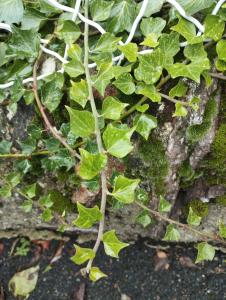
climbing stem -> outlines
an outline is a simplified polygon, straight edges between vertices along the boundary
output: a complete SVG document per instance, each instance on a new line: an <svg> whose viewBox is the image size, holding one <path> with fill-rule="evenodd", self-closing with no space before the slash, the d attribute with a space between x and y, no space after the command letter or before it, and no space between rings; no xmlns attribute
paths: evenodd
<svg viewBox="0 0 226 300"><path fill-rule="evenodd" d="M92 83L90 74L88 66L89 60L89 26L86 22L84 28L84 62L86 78L88 87L90 104L91 104L92 112L93 115L95 120L95 131L97 144L99 152L100 153L104 153L104 149L101 136L101 132L99 126L99 122L98 118L99 118L94 98L92 87ZM102 218L99 224L98 233L96 241L93 250L96 254L98 250L101 242L104 230L105 216L106 205L107 193L107 185L106 172L104 169L101 174L101 188L102 192L101 199L101 206L100 210L102 214ZM90 261L89 259L86 269L86 273L89 273L92 266L93 260L92 258ZM85 17L88 18L88 6L89 0L85 0Z"/></svg>

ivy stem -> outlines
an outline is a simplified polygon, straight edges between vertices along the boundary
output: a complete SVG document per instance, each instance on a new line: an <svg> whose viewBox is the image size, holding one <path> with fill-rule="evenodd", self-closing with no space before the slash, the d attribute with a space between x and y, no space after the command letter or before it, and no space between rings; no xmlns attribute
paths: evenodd
<svg viewBox="0 0 226 300"><path fill-rule="evenodd" d="M98 113L97 111L93 93L92 86L92 82L89 70L89 65L88 67L89 61L89 27L88 23L85 23L84 28L84 62L86 78L88 87L90 104L91 104L92 111L95 121L95 131L97 144L99 152L100 153L105 153L105 152L102 141L100 128L99 127ZM96 254L99 248L102 238L104 230L105 220L106 201L107 197L107 182L106 173L104 169L101 173L101 185L102 189L101 202L101 206L100 210L102 214L102 218L100 221L99 225L97 238L95 244L93 248L94 253ZM94 259L90 259L86 267L86 273L88 274L89 273L92 266L93 260ZM85 0L85 17L88 18L88 0Z"/></svg>
<svg viewBox="0 0 226 300"><path fill-rule="evenodd" d="M160 93L161 97L172 102L176 104L176 103L180 103L185 106L190 106L189 102L185 102L183 101L177 100L167 95Z"/></svg>
<svg viewBox="0 0 226 300"><path fill-rule="evenodd" d="M15 153L0 154L0 159L3 158L7 159L8 158L13 158L17 159L19 158L24 159L28 158L28 159L32 157L33 156L38 156L47 155L51 154L51 152L46 150L44 150L40 151L34 152L29 155L28 155L21 153L17 153L13 154Z"/></svg>
<svg viewBox="0 0 226 300"><path fill-rule="evenodd" d="M219 78L217 79L225 80L226 82L226 76L222 74L218 73L209 73L210 76L214 78Z"/></svg>
<svg viewBox="0 0 226 300"><path fill-rule="evenodd" d="M68 145L65 139L58 133L57 129L52 126L46 114L43 106L40 99L38 92L37 70L38 63L38 59L37 59L34 65L33 70L33 90L36 102L38 107L46 126L48 129L57 140L69 151L72 156L77 158L80 159L80 155Z"/></svg>
<svg viewBox="0 0 226 300"><path fill-rule="evenodd" d="M197 235L201 236L206 240L210 239L221 243L225 245L226 245L226 242L214 235L202 232L186 224L181 223L177 221L171 219L154 210L151 209L145 205L137 201L135 201L135 204L148 211L153 215L158 218L167 222L167 223L176 225L188 231L194 232Z"/></svg>

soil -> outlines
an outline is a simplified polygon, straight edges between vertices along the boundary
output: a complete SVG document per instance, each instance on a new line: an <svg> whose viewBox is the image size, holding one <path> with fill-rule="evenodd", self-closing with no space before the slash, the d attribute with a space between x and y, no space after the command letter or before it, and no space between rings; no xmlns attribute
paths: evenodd
<svg viewBox="0 0 226 300"><path fill-rule="evenodd" d="M38 263L40 264L39 278L35 289L30 296L28 300L149 300L221 300L226 299L226 255L218 251L214 261L196 265L193 263L196 255L196 251L192 245L172 245L170 246L162 244L160 248L151 241L145 240L141 240L122 251L119 259L112 259L104 255L103 249L100 250L94 264L107 274L108 278L95 283L83 278L79 272L79 268L69 258L74 254L73 239L67 242L53 240L48 242L37 241L31 244L29 253L25 256L20 256L10 255L10 251L15 247L15 239L4 239L0 241L0 283L4 292L4 297L0 298L6 300L15 300L8 290L8 283L11 277L17 272L30 267ZM51 268L47 268L52 260L56 261L51 263Z"/></svg>

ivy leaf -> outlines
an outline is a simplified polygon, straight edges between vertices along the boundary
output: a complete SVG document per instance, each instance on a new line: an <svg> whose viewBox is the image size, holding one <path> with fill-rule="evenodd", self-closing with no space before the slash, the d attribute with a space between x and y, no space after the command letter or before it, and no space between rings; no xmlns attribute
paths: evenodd
<svg viewBox="0 0 226 300"><path fill-rule="evenodd" d="M133 77L129 73L125 73L125 74L120 75L113 83L116 87L124 93L124 94L129 95L133 94L135 91L135 85L133 81Z"/></svg>
<svg viewBox="0 0 226 300"><path fill-rule="evenodd" d="M10 24L14 23L18 23L22 20L24 11L23 2L22 0L1 0L0 3L0 22L4 21L5 23Z"/></svg>
<svg viewBox="0 0 226 300"><path fill-rule="evenodd" d="M58 28L57 26L56 34L59 38L64 40L65 43L70 45L73 43L80 37L81 33L79 26L74 22L70 20L63 20L63 21L59 23Z"/></svg>
<svg viewBox="0 0 226 300"><path fill-rule="evenodd" d="M102 115L107 119L118 120L120 117L122 112L127 105L128 107L128 104L127 103L123 103L118 100L118 99L111 96L109 96L104 100L102 108Z"/></svg>
<svg viewBox="0 0 226 300"><path fill-rule="evenodd" d="M63 94L61 90L63 88L59 87L58 88L58 83L54 80L51 81L44 84L42 88L42 101L44 105L51 112L55 111L56 109L59 105L62 98Z"/></svg>
<svg viewBox="0 0 226 300"><path fill-rule="evenodd" d="M148 138L150 134L151 130L157 127L157 118L151 115L146 114L142 114L139 116L138 114L134 120L134 126L136 127L136 131L142 136L143 136L145 140L148 140Z"/></svg>
<svg viewBox="0 0 226 300"><path fill-rule="evenodd" d="M149 18L143 18L141 22L140 27L142 34L147 37L149 34L153 34L153 33L157 35L157 36L161 34L166 25L166 21L164 19L157 17L155 18L151 17Z"/></svg>
<svg viewBox="0 0 226 300"><path fill-rule="evenodd" d="M98 267L91 267L89 275L90 280L94 282L95 282L100 279L104 277L107 277L107 275L102 272Z"/></svg>
<svg viewBox="0 0 226 300"><path fill-rule="evenodd" d="M163 239L163 240L168 241L179 241L180 237L180 234L178 230L171 224L170 223L167 227L165 235Z"/></svg>
<svg viewBox="0 0 226 300"><path fill-rule="evenodd" d="M71 130L73 134L82 137L87 137L91 135L91 134L95 132L95 121L93 116L91 112L87 111L82 111L76 110L66 106L67 111L68 110L70 117L70 122Z"/></svg>
<svg viewBox="0 0 226 300"><path fill-rule="evenodd" d="M224 223L221 222L219 225L219 234L221 238L226 238L226 225L225 227Z"/></svg>
<svg viewBox="0 0 226 300"><path fill-rule="evenodd" d="M126 247L130 245L129 244L121 242L117 237L115 233L115 230L113 230L106 232L103 236L103 240L105 252L108 255L112 257L118 258L119 257L118 255L121 250Z"/></svg>
<svg viewBox="0 0 226 300"><path fill-rule="evenodd" d="M85 107L88 100L89 95L87 83L85 80L81 79L81 81L79 82L71 82L72 86L70 89L70 95L71 99L78 103L79 104L84 108Z"/></svg>
<svg viewBox="0 0 226 300"><path fill-rule="evenodd" d="M220 40L217 44L216 49L218 56L219 60L221 60L225 62L226 62L226 50L225 52L226 46L226 40Z"/></svg>
<svg viewBox="0 0 226 300"><path fill-rule="evenodd" d="M148 1L148 2L145 12L144 16L147 17L149 17L154 14L160 11L162 7L164 2L166 1L164 0L155 0L153 1ZM140 9L140 7L142 3L139 3L138 6L139 11Z"/></svg>
<svg viewBox="0 0 226 300"><path fill-rule="evenodd" d="M196 36L196 28L194 24L188 21L182 17L179 17L179 21L178 24L170 28L173 30L177 32L183 36L188 42L190 44L194 44L199 43L203 41L203 37L201 36Z"/></svg>
<svg viewBox="0 0 226 300"><path fill-rule="evenodd" d="M148 85L144 83L139 83L136 87L136 92L137 94L141 94L147 97L153 102L161 102L161 96L159 92L157 92L156 87L153 85Z"/></svg>
<svg viewBox="0 0 226 300"><path fill-rule="evenodd" d="M2 186L0 189L0 197L6 198L11 197L12 193L12 187L7 185L6 186Z"/></svg>
<svg viewBox="0 0 226 300"><path fill-rule="evenodd" d="M110 15L112 7L114 3L114 2L102 0L93 0L91 3L90 7L92 19L95 21L104 21L108 19Z"/></svg>
<svg viewBox="0 0 226 300"><path fill-rule="evenodd" d="M84 149L81 148L80 151L81 156L81 160L78 171L78 175L84 179L90 180L100 173L102 169L106 166L107 161L107 157L105 154L97 153L96 154L90 153Z"/></svg>
<svg viewBox="0 0 226 300"><path fill-rule="evenodd" d="M172 205L169 201L165 200L161 195L160 198L158 209L160 213L161 212L165 213L170 212Z"/></svg>
<svg viewBox="0 0 226 300"><path fill-rule="evenodd" d="M195 226L199 226L202 219L201 217L196 214L193 210L191 206L189 208L189 213L187 219L187 223L190 225Z"/></svg>
<svg viewBox="0 0 226 300"><path fill-rule="evenodd" d="M69 63L65 64L64 68L66 73L71 77L75 78L83 74L84 74L84 68L83 64L79 61L75 59L72 59Z"/></svg>
<svg viewBox="0 0 226 300"><path fill-rule="evenodd" d="M199 243L197 247L198 251L197 257L195 263L198 263L202 261L207 260L212 261L215 255L215 247L212 246L205 242L201 242L203 243Z"/></svg>
<svg viewBox="0 0 226 300"><path fill-rule="evenodd" d="M196 97L194 97L190 100L189 104L192 108L193 110L197 111L199 109L199 105L201 101L200 98Z"/></svg>
<svg viewBox="0 0 226 300"><path fill-rule="evenodd" d="M133 147L133 146L130 141L130 139L135 129L133 128L131 129L127 127L123 128L119 128L114 126L111 124L109 124L103 134L103 140L106 148L109 153L114 156L120 158L122 158L132 151Z"/></svg>
<svg viewBox="0 0 226 300"><path fill-rule="evenodd" d="M109 52L109 49L112 53L113 52L117 49L117 45L121 38L117 37L116 37L112 34L108 32L101 35L101 36L98 41L95 47L92 51L93 52Z"/></svg>
<svg viewBox="0 0 226 300"><path fill-rule="evenodd" d="M177 85L172 88L169 93L169 96L174 98L175 97L181 97L185 96L188 88L183 81L180 80Z"/></svg>
<svg viewBox="0 0 226 300"><path fill-rule="evenodd" d="M10 153L10 150L12 146L12 142L11 141L3 140L0 142L0 154L6 154Z"/></svg>
<svg viewBox="0 0 226 300"><path fill-rule="evenodd" d="M138 223L144 227L145 228L151 224L152 222L152 220L147 210L144 210L142 213L137 216L136 221Z"/></svg>
<svg viewBox="0 0 226 300"><path fill-rule="evenodd" d="M110 81L114 76L114 70L113 72L112 62L110 63L102 63L100 66L100 68L97 75L93 77L94 85L94 86L102 96L104 96L105 90Z"/></svg>
<svg viewBox="0 0 226 300"><path fill-rule="evenodd" d="M181 102L177 102L175 105L176 109L174 115L173 113L173 117L183 117L187 116L188 112L186 108L185 108Z"/></svg>
<svg viewBox="0 0 226 300"><path fill-rule="evenodd" d="M170 59L168 60L172 60L171 58L175 56L180 50L179 35L179 34L175 32L171 32L170 34L163 33L160 38L159 41L159 47L164 55Z"/></svg>
<svg viewBox="0 0 226 300"><path fill-rule="evenodd" d="M130 62L136 62L138 53L138 48L137 44L133 43L128 43L128 44L120 46L118 46L118 48L125 56L128 60Z"/></svg>
<svg viewBox="0 0 226 300"><path fill-rule="evenodd" d="M67 53L69 57L77 61L82 62L82 51L81 47L77 44L74 44L70 46Z"/></svg>
<svg viewBox="0 0 226 300"><path fill-rule="evenodd" d="M146 112L149 108L149 104L142 104L144 105L140 105L136 106L136 110L142 113Z"/></svg>
<svg viewBox="0 0 226 300"><path fill-rule="evenodd" d="M93 226L94 224L102 219L102 214L99 209L98 206L94 206L93 208L87 208L78 202L77 201L77 206L79 215L78 215L77 219L73 222L74 225L80 228L89 228Z"/></svg>
<svg viewBox="0 0 226 300"><path fill-rule="evenodd" d="M192 15L202 10L211 6L215 1L213 0L177 0L178 3L186 10L187 14Z"/></svg>
<svg viewBox="0 0 226 300"><path fill-rule="evenodd" d="M121 175L120 175L116 178L115 182L114 187L112 194L112 196L118 200L118 201L123 203L128 204L133 202L135 198L135 190L137 187L140 181L139 179L130 179L125 177Z"/></svg>
<svg viewBox="0 0 226 300"><path fill-rule="evenodd" d="M130 30L135 18L136 18L136 3L132 0L116 0L115 2L114 0L114 5L111 12L110 19L108 19L107 26L107 31L109 31L115 33L121 32L125 30L129 31Z"/></svg>
<svg viewBox="0 0 226 300"><path fill-rule="evenodd" d="M53 215L51 209L47 208L48 209L45 209L41 215L41 219L45 222L49 222L53 219Z"/></svg>
<svg viewBox="0 0 226 300"><path fill-rule="evenodd" d="M24 195L25 194L30 198L34 198L36 196L36 192L37 184L36 183L26 186L23 190Z"/></svg>
<svg viewBox="0 0 226 300"><path fill-rule="evenodd" d="M154 48L158 46L159 44L158 40L159 36L157 34L153 33L149 34L144 40L144 41L139 44L142 45L147 46L153 48Z"/></svg>
<svg viewBox="0 0 226 300"><path fill-rule="evenodd" d="M206 38L210 38L216 41L220 40L224 32L225 26L225 22L218 16L212 15L208 15L205 20L204 24L205 28L204 37Z"/></svg>
<svg viewBox="0 0 226 300"><path fill-rule="evenodd" d="M80 265L91 259L93 259L95 256L95 252L91 249L87 248L83 248L76 245L74 245L75 249L76 249L76 253L75 254L71 259L75 264Z"/></svg>
<svg viewBox="0 0 226 300"><path fill-rule="evenodd" d="M19 57L36 58L39 52L40 40L39 36L35 30L23 30L15 26L12 26L12 35L9 42L8 47L8 51L13 54Z"/></svg>

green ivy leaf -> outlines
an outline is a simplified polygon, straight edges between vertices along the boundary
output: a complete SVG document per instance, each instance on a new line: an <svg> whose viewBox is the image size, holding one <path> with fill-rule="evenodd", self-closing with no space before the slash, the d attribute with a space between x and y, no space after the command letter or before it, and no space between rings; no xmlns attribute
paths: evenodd
<svg viewBox="0 0 226 300"><path fill-rule="evenodd" d="M5 23L10 24L14 23L18 23L22 20L24 11L23 2L22 0L1 0L0 3L0 22L4 21Z"/></svg>
<svg viewBox="0 0 226 300"><path fill-rule="evenodd" d="M143 113L147 111L149 108L149 104L142 104L144 105L140 105L136 106L136 110L139 112Z"/></svg>
<svg viewBox="0 0 226 300"><path fill-rule="evenodd" d="M94 206L93 208L87 208L78 202L77 201L77 206L79 215L78 215L77 219L73 222L74 225L80 228L89 228L93 226L94 224L102 219L102 214L99 209L98 206Z"/></svg>
<svg viewBox="0 0 226 300"><path fill-rule="evenodd" d="M42 220L45 222L50 222L53 218L52 211L48 208L46 209L45 209L41 215Z"/></svg>
<svg viewBox="0 0 226 300"><path fill-rule="evenodd" d="M113 257L117 258L119 257L118 255L121 250L126 247L130 245L129 244L121 242L117 237L115 233L115 230L110 230L112 231L105 232L102 239L104 244L105 253L110 256Z"/></svg>
<svg viewBox="0 0 226 300"><path fill-rule="evenodd" d="M157 127L157 118L151 115L145 114L141 114L139 117L139 115L135 117L134 122L134 126L136 127L136 131L142 136L143 136L145 140L148 140L151 130L152 130Z"/></svg>
<svg viewBox="0 0 226 300"><path fill-rule="evenodd" d="M23 189L23 193L29 197L30 198L34 198L36 196L36 192L37 184L35 183L32 184L27 186Z"/></svg>
<svg viewBox="0 0 226 300"><path fill-rule="evenodd" d="M15 26L12 26L12 35L9 42L8 47L8 51L13 54L21 58L25 57L26 58L36 58L38 55L40 44L40 39L38 34L37 31L33 30L23 30Z"/></svg>
<svg viewBox="0 0 226 300"><path fill-rule="evenodd" d="M120 119L121 114L125 107L129 106L128 105L127 103L123 103L118 100L117 98L110 96L109 96L104 100L102 108L102 115L107 119L117 120Z"/></svg>
<svg viewBox="0 0 226 300"><path fill-rule="evenodd" d="M214 39L212 40L217 41L221 39L224 32L225 27L225 23L219 16L209 15L208 15L205 20L204 24L205 28L204 37Z"/></svg>
<svg viewBox="0 0 226 300"><path fill-rule="evenodd" d="M57 27L56 34L59 38L64 40L65 43L70 45L73 43L80 37L81 33L79 26L74 22L70 20L63 20L62 23L61 21Z"/></svg>
<svg viewBox="0 0 226 300"><path fill-rule="evenodd" d="M212 246L205 242L201 242L203 243L199 243L197 247L198 251L197 257L195 263L198 263L202 261L207 260L212 261L215 255L215 247Z"/></svg>
<svg viewBox="0 0 226 300"><path fill-rule="evenodd" d="M179 34L175 32L171 32L170 34L163 33L160 38L159 41L159 49L161 49L161 52L165 54L163 55L166 56L168 61L168 65L170 61L170 63L173 63L172 57L173 57L180 51Z"/></svg>
<svg viewBox="0 0 226 300"><path fill-rule="evenodd" d="M91 15L93 20L96 21L103 21L107 20L110 16L111 10L114 3L114 2L102 0L93 0L90 5Z"/></svg>
<svg viewBox="0 0 226 300"><path fill-rule="evenodd" d="M34 202L30 199L31 200L25 200L20 206L21 209L26 213L28 213L32 211L33 203Z"/></svg>
<svg viewBox="0 0 226 300"><path fill-rule="evenodd" d="M82 51L81 47L77 44L74 44L70 46L67 53L69 57L75 60L75 61L82 62Z"/></svg>
<svg viewBox="0 0 226 300"><path fill-rule="evenodd" d="M110 52L114 52L117 48L118 43L121 39L122 38L116 37L112 34L108 32L101 35L101 36L98 41L95 47L92 51L93 52L109 52L110 49Z"/></svg>
<svg viewBox="0 0 226 300"><path fill-rule="evenodd" d="M118 48L125 56L128 60L130 62L136 62L138 53L138 48L137 44L133 43L128 43L128 44L120 46L118 46Z"/></svg>
<svg viewBox="0 0 226 300"><path fill-rule="evenodd" d="M93 116L91 112L87 111L82 111L76 110L66 106L70 116L70 124L72 133L78 136L83 137L87 137L91 135L91 134L95 132L95 121Z"/></svg>
<svg viewBox="0 0 226 300"><path fill-rule="evenodd" d="M92 267L90 270L89 277L91 281L95 282L100 279L104 277L107 277L107 275L102 272L98 267Z"/></svg>
<svg viewBox="0 0 226 300"><path fill-rule="evenodd" d="M142 34L147 37L149 34L153 34L153 33L157 35L157 36L161 34L166 25L166 21L164 19L157 17L155 18L151 17L149 18L143 18L141 22L140 27Z"/></svg>
<svg viewBox="0 0 226 300"><path fill-rule="evenodd" d="M159 44L158 40L159 36L157 34L153 33L149 34L144 40L144 41L139 44L142 45L147 46L153 48L154 48L158 46Z"/></svg>
<svg viewBox="0 0 226 300"><path fill-rule="evenodd" d="M135 191L140 181L139 179L130 179L125 177L121 175L120 175L116 178L115 182L114 187L112 194L112 196L118 200L118 201L123 203L128 204L133 202L135 198Z"/></svg>
<svg viewBox="0 0 226 300"><path fill-rule="evenodd" d="M221 238L226 238L226 227L223 222L220 222L219 227L219 234Z"/></svg>
<svg viewBox="0 0 226 300"><path fill-rule="evenodd" d="M147 210L145 210L137 216L136 221L137 223L141 225L145 228L151 224L152 222L152 220Z"/></svg>
<svg viewBox="0 0 226 300"><path fill-rule="evenodd" d="M107 161L107 157L105 154L97 153L96 154L90 153L84 149L80 148L81 160L80 165L78 171L78 175L84 179L90 180L100 173L102 170L106 165Z"/></svg>
<svg viewBox="0 0 226 300"><path fill-rule="evenodd" d="M85 72L83 64L79 61L75 59L72 59L70 62L64 65L65 72L71 77L75 78L81 75Z"/></svg>
<svg viewBox="0 0 226 300"><path fill-rule="evenodd" d="M112 66L112 62L110 63L103 63L101 64L97 75L93 77L94 85L94 86L103 97L107 86L110 82L111 80L114 76L114 71Z"/></svg>
<svg viewBox="0 0 226 300"><path fill-rule="evenodd" d="M79 104L84 108L85 107L88 100L89 94L87 83L85 80L81 79L80 82L71 82L72 86L70 89L70 98Z"/></svg>
<svg viewBox="0 0 226 300"><path fill-rule="evenodd" d="M133 94L135 91L135 85L133 81L133 77L129 73L125 73L125 74L120 75L113 83L116 87L124 93L124 94L129 95Z"/></svg>
<svg viewBox="0 0 226 300"><path fill-rule="evenodd" d="M156 87L153 85L148 85L144 83L139 83L136 87L136 92L137 94L141 94L147 97L153 102L161 102L161 96L159 92L157 92Z"/></svg>
<svg viewBox="0 0 226 300"><path fill-rule="evenodd" d="M161 212L165 213L170 212L170 211L172 207L172 205L169 201L165 200L161 195L160 198L158 209L160 213Z"/></svg>
<svg viewBox="0 0 226 300"><path fill-rule="evenodd" d="M75 264L80 265L91 259L94 259L95 255L95 252L91 249L87 248L83 248L76 245L74 245L75 249L76 249L76 253L75 254L71 259Z"/></svg>
<svg viewBox="0 0 226 300"><path fill-rule="evenodd" d="M190 100L189 104L192 108L193 110L197 111L199 109L199 105L201 102L200 98L196 97L194 97Z"/></svg>
<svg viewBox="0 0 226 300"><path fill-rule="evenodd" d="M44 196L39 199L39 204L43 207L47 208L51 208L52 207L54 203L51 198L51 194L47 194L49 195Z"/></svg>
<svg viewBox="0 0 226 300"><path fill-rule="evenodd" d="M115 2L114 0L114 5L111 12L110 19L108 19L107 26L107 31L109 31L115 33L121 32L125 30L129 31L130 30L135 18L136 18L136 3L132 0L116 0Z"/></svg>
<svg viewBox="0 0 226 300"><path fill-rule="evenodd" d="M173 98L176 97L181 97L185 96L188 88L186 84L182 81L180 80L177 85L172 88L169 93L169 96Z"/></svg>
<svg viewBox="0 0 226 300"><path fill-rule="evenodd" d="M180 234L178 230L171 224L170 223L167 227L165 235L163 239L163 240L168 241L179 241L180 237Z"/></svg>
<svg viewBox="0 0 226 300"><path fill-rule="evenodd" d="M166 1L163 0L156 0L152 1L148 1L148 2L145 12L144 16L147 17L149 17L154 14L159 12L160 11L162 7L164 2ZM142 2L138 4L138 8L140 11L140 9Z"/></svg>
<svg viewBox="0 0 226 300"><path fill-rule="evenodd" d="M173 117L183 117L187 116L188 112L186 108L185 108L181 102L177 102L175 105L176 109L174 115L173 113Z"/></svg>
<svg viewBox="0 0 226 300"><path fill-rule="evenodd" d="M211 6L214 2L214 0L177 0L178 3L186 10L187 14L192 15L202 10Z"/></svg>
<svg viewBox="0 0 226 300"><path fill-rule="evenodd" d="M0 143L0 154L6 154L10 153L11 148L12 146L12 142L6 140L2 140Z"/></svg>
<svg viewBox="0 0 226 300"><path fill-rule="evenodd" d="M189 207L189 213L187 219L187 223L190 225L195 226L199 226L201 222L202 218L195 213L192 208L193 207Z"/></svg>
<svg viewBox="0 0 226 300"><path fill-rule="evenodd" d="M103 140L106 148L109 153L114 156L120 158L122 158L132 151L133 147L133 146L130 141L130 139L135 129L133 128L131 129L125 126L125 128L120 128L116 127L111 124L109 124L105 130L103 134Z"/></svg>
<svg viewBox="0 0 226 300"><path fill-rule="evenodd" d="M55 111L56 109L59 105L63 95L62 90L61 92L62 87L59 87L57 82L54 80L51 81L46 83L45 84L42 88L42 101L45 107L51 112Z"/></svg>
<svg viewBox="0 0 226 300"><path fill-rule="evenodd" d="M12 187L7 185L3 186L0 188L0 197L6 198L11 197L12 193Z"/></svg>
<svg viewBox="0 0 226 300"><path fill-rule="evenodd" d="M218 56L219 60L221 60L225 62L226 62L226 50L225 52L226 46L226 40L220 40L217 44L216 49Z"/></svg>

